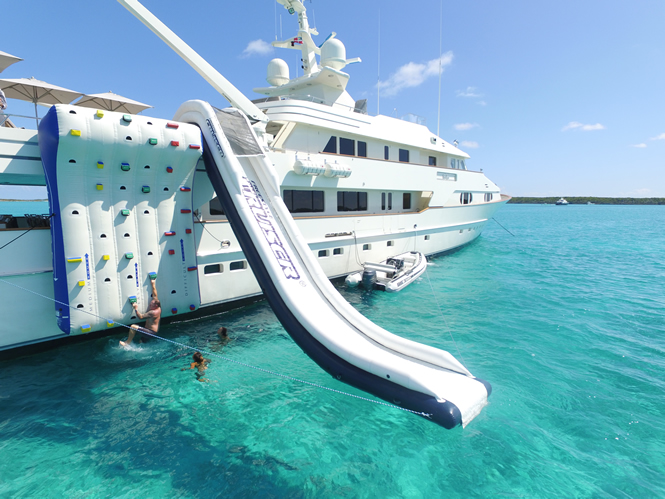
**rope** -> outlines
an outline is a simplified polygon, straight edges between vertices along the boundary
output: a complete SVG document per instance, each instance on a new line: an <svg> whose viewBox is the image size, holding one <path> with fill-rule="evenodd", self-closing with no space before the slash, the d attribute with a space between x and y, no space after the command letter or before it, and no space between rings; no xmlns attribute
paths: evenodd
<svg viewBox="0 0 665 499"><path fill-rule="evenodd" d="M22 237L29 232L35 228L34 226L30 228L29 229L10 241L1 247L0 248L1 251L3 249L18 239ZM49 217L49 220L55 215L53 214L52 213Z"/></svg>
<svg viewBox="0 0 665 499"><path fill-rule="evenodd" d="M517 237L513 234L501 224L493 217L492 216L492 220L493 220L500 226L505 230L511 235L514 237Z"/></svg>
<svg viewBox="0 0 665 499"><path fill-rule="evenodd" d="M190 346L149 332L143 327L141 333L166 342L188 349L206 354L238 365L292 381L352 398L399 410L431 419L431 414L417 411L376 400L371 399L314 383L249 364ZM1 282L22 290L28 292L69 308L76 311L85 313L99 319L103 318L91 312L84 310L71 308L68 304L42 294L7 281L0 278ZM112 321L119 326L130 329L131 326L115 321Z"/></svg>

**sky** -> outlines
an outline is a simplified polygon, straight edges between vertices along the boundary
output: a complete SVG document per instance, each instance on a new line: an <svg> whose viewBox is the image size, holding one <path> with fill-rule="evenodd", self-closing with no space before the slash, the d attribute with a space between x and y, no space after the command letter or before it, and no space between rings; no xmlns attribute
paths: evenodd
<svg viewBox="0 0 665 499"><path fill-rule="evenodd" d="M422 0L414 3L395 0L305 0L311 25L319 29L318 44L333 30L346 46L348 58L360 57L363 62L345 67L351 78L347 89L354 99L367 99L369 113L401 117L411 114L425 118L428 128L450 142L456 139L471 158L466 167L483 172L512 196L570 196L665 197L665 2L661 0L561 0L552 3L529 0ZM113 92L154 106L141 114L170 119L185 100L203 99L220 108L229 104L169 48L115 0L16 0L3 2L1 50L25 59L2 72L0 78L31 77L84 93ZM251 89L266 86L266 66L273 57L284 58L295 77L300 52L270 48L271 40L296 36L298 20L273 0L143 0L143 4L251 99L261 97ZM10 113L34 115L34 106L13 99L8 101ZM41 190L32 188L16 194L30 198ZM7 197L8 188L2 187L0 197ZM33 128L34 120L19 123ZM443 69L439 87L440 55Z"/></svg>

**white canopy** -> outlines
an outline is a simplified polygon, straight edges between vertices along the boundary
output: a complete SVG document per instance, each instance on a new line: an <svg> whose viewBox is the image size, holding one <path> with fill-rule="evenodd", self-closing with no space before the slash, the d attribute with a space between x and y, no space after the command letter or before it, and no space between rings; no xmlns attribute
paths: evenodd
<svg viewBox="0 0 665 499"><path fill-rule="evenodd" d="M131 114L135 114L152 106L124 97L110 91L106 93L84 95L75 105L92 108L102 109L110 111L114 111L125 112Z"/></svg>
<svg viewBox="0 0 665 499"><path fill-rule="evenodd" d="M6 79L0 79L0 87L4 92L6 97L31 102L35 104L35 117L38 123L37 103L46 104L67 104L71 102L82 95L82 93L53 85L31 77L32 78Z"/></svg>
<svg viewBox="0 0 665 499"><path fill-rule="evenodd" d="M20 58L12 55L5 52L0 51L0 73L4 71L6 68L15 63L24 60Z"/></svg>

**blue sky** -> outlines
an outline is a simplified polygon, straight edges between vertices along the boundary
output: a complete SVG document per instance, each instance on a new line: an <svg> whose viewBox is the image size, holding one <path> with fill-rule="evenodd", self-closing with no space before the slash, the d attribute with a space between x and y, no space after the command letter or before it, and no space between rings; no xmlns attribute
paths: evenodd
<svg viewBox="0 0 665 499"><path fill-rule="evenodd" d="M665 197L665 4L662 0L561 0L554 2L476 0L457 2L443 1L443 38L444 72L442 78L440 136L449 141L456 139L471 156L468 167L482 170L507 193L516 196L566 196ZM33 77L85 93L114 92L155 106L142 114L170 119L182 101L199 98L223 107L227 103L205 81L115 0L18 0L3 3L1 50L26 59L3 72L0 78ZM367 98L369 113L377 112L378 36L381 25L380 70L380 113L400 117L410 113L426 118L429 129L437 132L438 72L441 0L406 2L394 0L306 0L310 21L321 33L315 40L321 42L333 30L346 45L348 58L361 57L364 62L346 67L351 77L348 90L355 99ZM250 98L260 97L251 90L266 85L266 65L273 56L286 59L294 76L298 52L264 49L281 29L284 38L296 35L297 20L272 0L227 1L223 0L144 0L144 4ZM10 99L8 112L34 114L31 105Z"/></svg>

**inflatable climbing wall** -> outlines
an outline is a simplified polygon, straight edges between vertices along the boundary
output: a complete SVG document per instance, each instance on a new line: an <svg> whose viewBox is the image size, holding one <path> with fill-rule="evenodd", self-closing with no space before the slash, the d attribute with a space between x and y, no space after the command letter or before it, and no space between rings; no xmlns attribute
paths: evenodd
<svg viewBox="0 0 665 499"><path fill-rule="evenodd" d="M155 278L163 317L196 310L200 304L192 210L192 186L195 169L202 152L201 134L197 126L146 117L65 105L53 106L39 125L39 143L53 217L51 225L56 315L60 329L68 334L84 333L139 321L133 312L132 302L137 301L140 312L146 313L151 297L150 279Z"/></svg>

